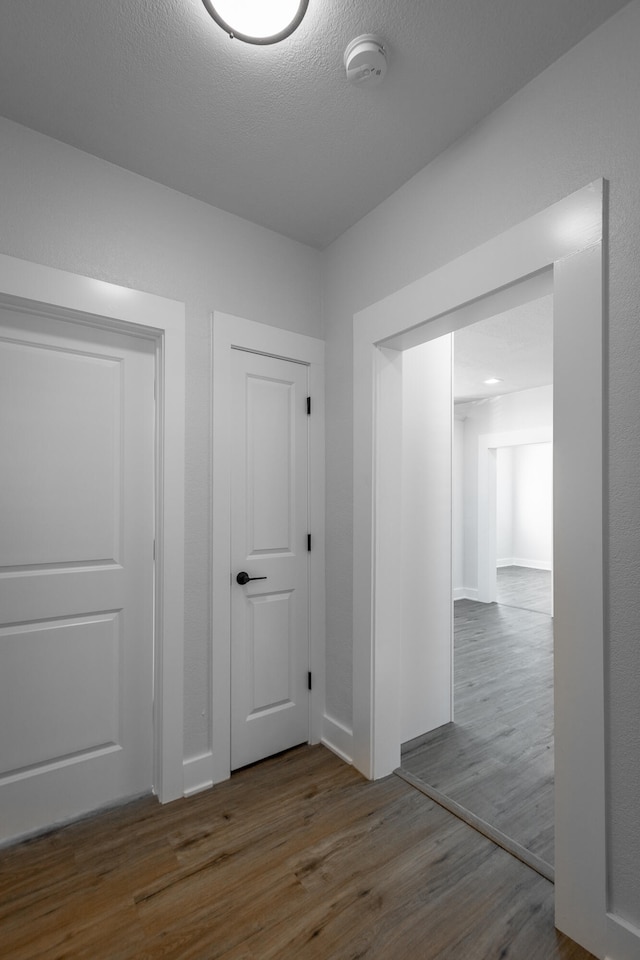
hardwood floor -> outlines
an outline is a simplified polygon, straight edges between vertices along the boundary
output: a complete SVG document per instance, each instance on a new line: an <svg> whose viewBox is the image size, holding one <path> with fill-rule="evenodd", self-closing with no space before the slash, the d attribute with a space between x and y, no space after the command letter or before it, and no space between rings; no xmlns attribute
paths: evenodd
<svg viewBox="0 0 640 960"><path fill-rule="evenodd" d="M553 886L395 776L371 784L319 745L300 748L234 774L231 780L199 795L162 807L149 797L0 852L0 953L9 960L84 958L88 960L216 960L408 960L587 960L591 955L553 929Z"/></svg>
<svg viewBox="0 0 640 960"><path fill-rule="evenodd" d="M544 613L550 616L552 612L552 600L551 571L513 566L497 568L497 603L505 605L509 605Z"/></svg>
<svg viewBox="0 0 640 960"><path fill-rule="evenodd" d="M404 746L401 767L519 843L548 864L553 866L554 780L553 733L553 622L549 615L518 607L461 600L455 602L455 723L448 724Z"/></svg>

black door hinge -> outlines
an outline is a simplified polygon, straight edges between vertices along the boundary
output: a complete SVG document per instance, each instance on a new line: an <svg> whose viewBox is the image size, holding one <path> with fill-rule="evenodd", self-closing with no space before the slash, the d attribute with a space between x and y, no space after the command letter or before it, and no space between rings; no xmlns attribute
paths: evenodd
<svg viewBox="0 0 640 960"><path fill-rule="evenodd" d="M310 670L308 673L308 691L312 690L312 674Z"/></svg>
<svg viewBox="0 0 640 960"><path fill-rule="evenodd" d="M311 413L311 397L309 396L306 398L307 402L307 414L310 415Z"/></svg>
<svg viewBox="0 0 640 960"><path fill-rule="evenodd" d="M307 535L307 549L309 553L311 550L311 535L309 532Z"/></svg>

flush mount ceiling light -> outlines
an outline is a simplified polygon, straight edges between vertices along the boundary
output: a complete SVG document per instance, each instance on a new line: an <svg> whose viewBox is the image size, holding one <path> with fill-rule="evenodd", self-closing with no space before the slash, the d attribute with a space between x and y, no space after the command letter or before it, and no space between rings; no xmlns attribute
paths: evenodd
<svg viewBox="0 0 640 960"><path fill-rule="evenodd" d="M483 381L485 385L486 384L489 385L493 385L502 382L502 379L500 378L491 377Z"/></svg>
<svg viewBox="0 0 640 960"><path fill-rule="evenodd" d="M292 34L304 17L308 4L307 0L237 0L203 0L204 6L212 17L232 39L236 38L249 43L263 45L277 43Z"/></svg>

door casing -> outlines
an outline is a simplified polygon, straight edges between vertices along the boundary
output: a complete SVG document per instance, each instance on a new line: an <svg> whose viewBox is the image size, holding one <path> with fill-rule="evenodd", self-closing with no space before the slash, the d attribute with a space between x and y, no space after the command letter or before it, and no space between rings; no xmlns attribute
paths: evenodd
<svg viewBox="0 0 640 960"><path fill-rule="evenodd" d="M163 804L183 795L183 660L184 630L184 428L185 356L184 304L169 299L0 254L0 302L4 305L21 305L33 312L83 325L113 329L151 339L156 343L156 460L155 464L156 532L154 659L154 791Z"/></svg>
<svg viewBox="0 0 640 960"><path fill-rule="evenodd" d="M311 414L309 422L309 519L311 536L309 600L310 669L313 676L310 700L310 742L315 743L321 740L325 697L324 467L324 342L317 339L216 311L212 316L213 385L212 400L212 557L212 631L210 680L212 695L210 722L210 751L199 759L196 778L187 785L187 793L203 789L230 777L231 706L230 701L231 671L230 641L231 637L230 498L230 452L232 440L228 411L231 400L230 350L241 349L307 364L309 369L309 390L311 398Z"/></svg>
<svg viewBox="0 0 640 960"><path fill-rule="evenodd" d="M399 671L392 630L401 617L401 570L392 560L400 554L400 500L402 348L453 331L462 324L451 315L485 298L496 297L552 270L554 295L554 478L554 534L556 725L556 926L600 956L604 956L607 925L604 712L603 345L605 264L605 183L597 181L354 316L354 763L367 777L387 776L401 762L397 700Z"/></svg>

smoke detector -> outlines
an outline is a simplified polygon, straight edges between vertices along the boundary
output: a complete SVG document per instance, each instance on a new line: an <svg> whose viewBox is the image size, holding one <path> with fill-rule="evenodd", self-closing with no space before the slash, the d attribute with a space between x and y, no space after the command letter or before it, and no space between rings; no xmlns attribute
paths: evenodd
<svg viewBox="0 0 640 960"><path fill-rule="evenodd" d="M378 83L384 78L387 68L386 50L383 41L374 35L366 34L356 38L349 43L344 54L344 63L348 80L357 84L370 86Z"/></svg>

